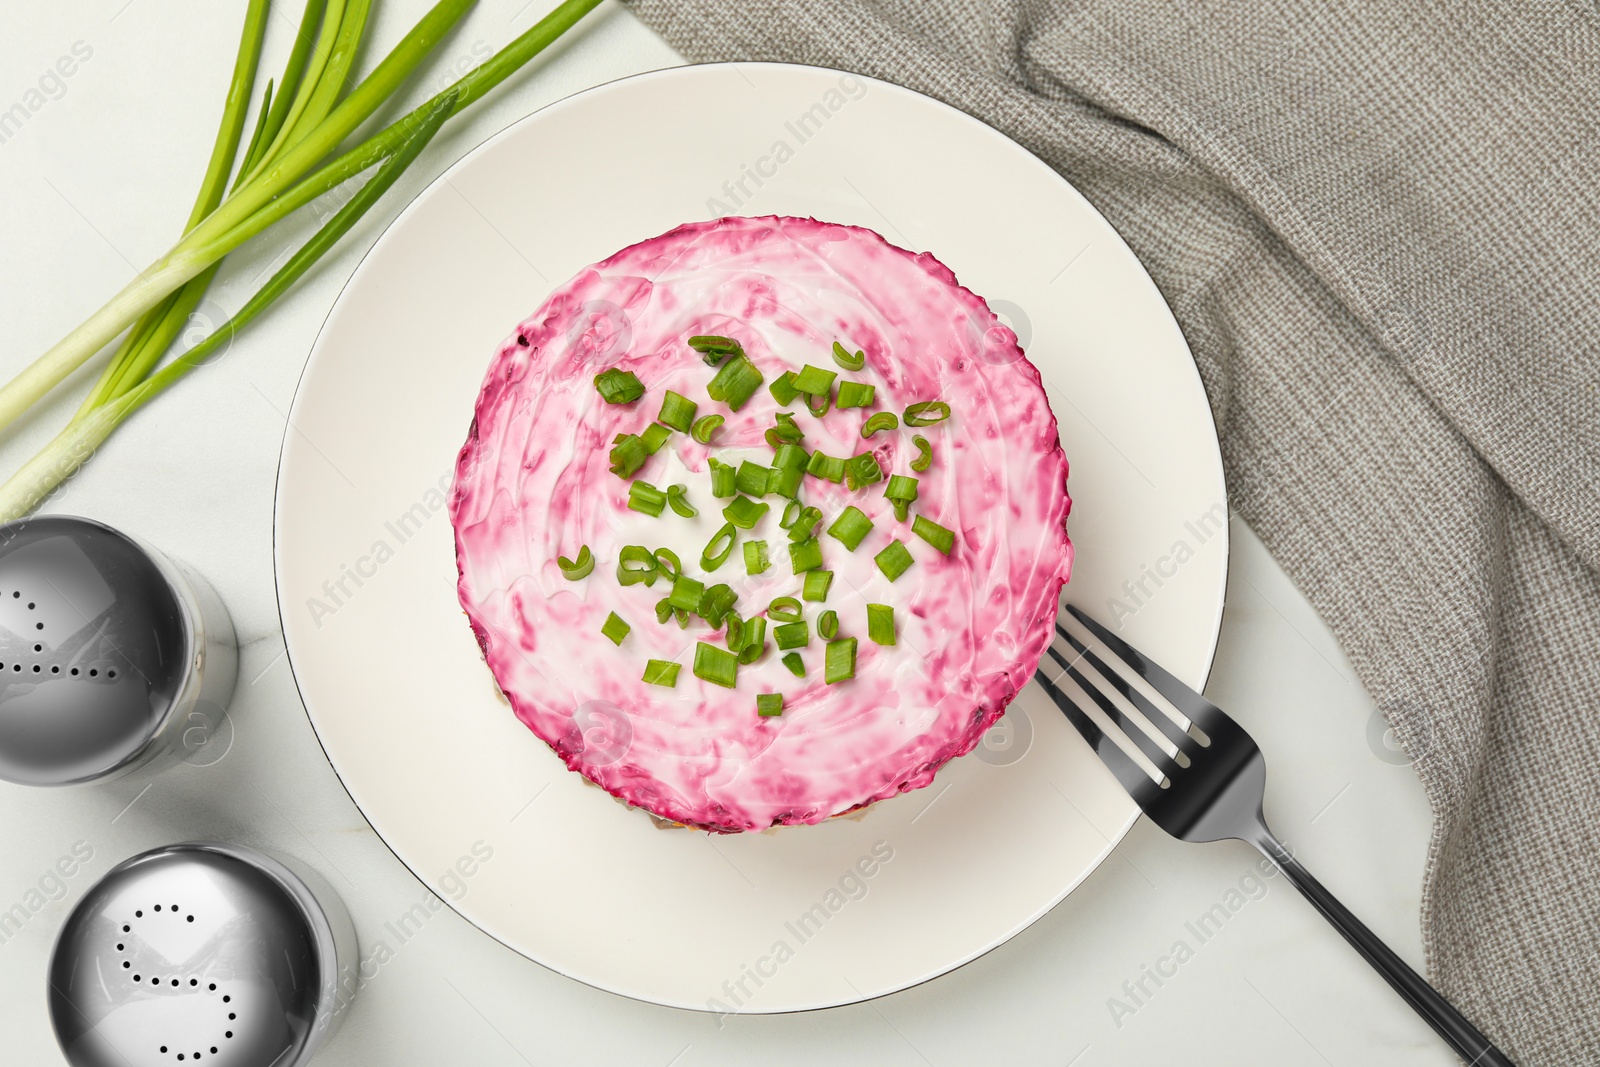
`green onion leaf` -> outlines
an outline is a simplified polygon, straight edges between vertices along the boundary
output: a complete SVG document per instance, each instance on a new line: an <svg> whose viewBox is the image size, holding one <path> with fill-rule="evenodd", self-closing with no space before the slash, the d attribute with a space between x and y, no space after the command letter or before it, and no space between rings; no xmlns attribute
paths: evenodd
<svg viewBox="0 0 1600 1067"><path fill-rule="evenodd" d="M689 432L694 422L697 406L696 402L672 390L666 390L657 422L680 432Z"/></svg>
<svg viewBox="0 0 1600 1067"><path fill-rule="evenodd" d="M674 609L683 610L697 613L705 590L703 583L695 579L680 574L675 580L669 600Z"/></svg>
<svg viewBox="0 0 1600 1067"><path fill-rule="evenodd" d="M806 573L804 581L802 597L807 601L819 602L825 600L831 585L834 575L833 571L825 570L814 570Z"/></svg>
<svg viewBox="0 0 1600 1067"><path fill-rule="evenodd" d="M673 614L673 610L670 603L670 597L664 597L662 600L658 601L655 607L655 613L657 622L664 625Z"/></svg>
<svg viewBox="0 0 1600 1067"><path fill-rule="evenodd" d="M861 436L865 439L880 431L891 431L897 429L899 425L899 419L893 413L885 412L878 412L867 419L861 430Z"/></svg>
<svg viewBox="0 0 1600 1067"><path fill-rule="evenodd" d="M663 446L670 437L671 430L658 422L652 422L641 434L642 443L648 452L653 455Z"/></svg>
<svg viewBox="0 0 1600 1067"><path fill-rule="evenodd" d="M754 664L766 651L766 638L767 620L759 616L745 622L743 638L738 655L738 663L745 665Z"/></svg>
<svg viewBox="0 0 1600 1067"><path fill-rule="evenodd" d="M883 471L874 453L866 452L853 457L846 462L846 474L845 483L847 488L855 490L882 480Z"/></svg>
<svg viewBox="0 0 1600 1067"><path fill-rule="evenodd" d="M667 494L644 480L636 479L630 483L628 508L658 518L666 508Z"/></svg>
<svg viewBox="0 0 1600 1067"><path fill-rule="evenodd" d="M742 346L735 340L717 335L697 335L689 338L687 344L694 350L700 353L707 366L716 367L729 355L743 355Z"/></svg>
<svg viewBox="0 0 1600 1067"><path fill-rule="evenodd" d="M603 635L619 646L631 630L630 626L614 612L611 612L600 630Z"/></svg>
<svg viewBox="0 0 1600 1067"><path fill-rule="evenodd" d="M739 529L751 530L770 509L770 505L756 502L745 496L737 496L734 501L723 509L724 518Z"/></svg>
<svg viewBox="0 0 1600 1067"><path fill-rule="evenodd" d="M594 379L595 387L608 404L621 404L636 401L644 395L645 390L634 372L611 368L596 375Z"/></svg>
<svg viewBox="0 0 1600 1067"><path fill-rule="evenodd" d="M732 465L724 463L712 457L709 462L712 484L712 495L717 498L729 498L737 495L736 478L736 469Z"/></svg>
<svg viewBox="0 0 1600 1067"><path fill-rule="evenodd" d="M809 460L809 454L804 447L792 442L786 442L776 447L771 468L778 471L791 470L804 471Z"/></svg>
<svg viewBox="0 0 1600 1067"><path fill-rule="evenodd" d="M639 436L632 434L618 434L609 455L611 463L609 471L623 478L629 478L644 465L651 452Z"/></svg>
<svg viewBox="0 0 1600 1067"><path fill-rule="evenodd" d="M799 518L805 506L797 499L792 499L786 504L779 523L780 527L786 530L791 529Z"/></svg>
<svg viewBox="0 0 1600 1067"><path fill-rule="evenodd" d="M752 497L758 498L767 494L771 470L747 460L741 463L736 473L736 487L738 491Z"/></svg>
<svg viewBox="0 0 1600 1067"><path fill-rule="evenodd" d="M670 549L660 548L653 554L657 564L657 570L660 575L675 580L682 572L681 561L677 554Z"/></svg>
<svg viewBox="0 0 1600 1067"><path fill-rule="evenodd" d="M798 652L789 652L782 657L782 663L789 669L791 673L797 677L804 677L805 671L803 660Z"/></svg>
<svg viewBox="0 0 1600 1067"><path fill-rule="evenodd" d="M839 625L837 612L831 609L823 612L818 618L818 634L825 640L832 640L837 636Z"/></svg>
<svg viewBox="0 0 1600 1067"><path fill-rule="evenodd" d="M837 372L828 370L806 363L794 380L795 387L799 392L813 396L824 396L830 394L834 382L837 377Z"/></svg>
<svg viewBox="0 0 1600 1067"><path fill-rule="evenodd" d="M865 353L858 350L853 356L841 343L836 341L833 346L833 359L842 368L852 371L859 371L865 367Z"/></svg>
<svg viewBox="0 0 1600 1067"><path fill-rule="evenodd" d="M677 515L688 518L698 516L698 510L687 500L687 486L680 484L676 484L668 487L667 494L668 504Z"/></svg>
<svg viewBox="0 0 1600 1067"><path fill-rule="evenodd" d="M930 442L924 437L920 435L913 435L913 442L919 450L919 456L909 464L911 469L920 473L926 471L930 468L933 456Z"/></svg>
<svg viewBox="0 0 1600 1067"><path fill-rule="evenodd" d="M828 456L820 451L812 452L807 465L807 471L812 475L834 483L839 483L844 480L846 471L846 459Z"/></svg>
<svg viewBox="0 0 1600 1067"><path fill-rule="evenodd" d="M648 587L653 585L658 573L658 562L651 550L642 546L632 545L622 548L619 554L617 576L620 585L627 586L642 583Z"/></svg>
<svg viewBox="0 0 1600 1067"><path fill-rule="evenodd" d="M769 386L769 391L780 406L786 407L793 403L800 391L794 387L795 374L787 371Z"/></svg>
<svg viewBox="0 0 1600 1067"><path fill-rule="evenodd" d="M795 622L803 619L803 606L799 600L789 596L774 598L770 603L766 613L768 617L779 622Z"/></svg>
<svg viewBox="0 0 1600 1067"><path fill-rule="evenodd" d="M905 425L918 427L931 425L941 422L950 417L951 410L948 404L942 401L914 403L905 409L904 418Z"/></svg>
<svg viewBox="0 0 1600 1067"><path fill-rule="evenodd" d="M807 540L791 543L789 549L792 571L796 575L820 568L823 562L823 556L820 543L815 537Z"/></svg>
<svg viewBox="0 0 1600 1067"><path fill-rule="evenodd" d="M784 707L784 696L779 693L765 693L757 695L757 712L760 717L776 717L782 715Z"/></svg>
<svg viewBox="0 0 1600 1067"><path fill-rule="evenodd" d="M680 669L680 665L673 662L654 659L648 659L642 679L645 683L667 687L675 687Z"/></svg>
<svg viewBox="0 0 1600 1067"><path fill-rule="evenodd" d="M798 541L814 537L823 520L823 514L820 509L814 506L806 506L800 512L795 521L788 531L790 541Z"/></svg>
<svg viewBox="0 0 1600 1067"><path fill-rule="evenodd" d="M717 570L726 560L732 551L737 539L737 535L734 522L729 522L720 528L703 550L701 558L702 567L709 572Z"/></svg>
<svg viewBox="0 0 1600 1067"><path fill-rule="evenodd" d="M792 414L785 412L780 412L775 417L777 423L766 431L765 438L770 446L777 449L786 443L795 444L804 439L804 433L794 421Z"/></svg>
<svg viewBox="0 0 1600 1067"><path fill-rule="evenodd" d="M839 383L836 405L839 409L864 408L872 406L875 401L875 385L846 380Z"/></svg>
<svg viewBox="0 0 1600 1067"><path fill-rule="evenodd" d="M843 543L850 551L854 552L873 528L873 521L862 511L852 505L846 507L836 520L827 528L829 534Z"/></svg>
<svg viewBox="0 0 1600 1067"><path fill-rule="evenodd" d="M594 570L594 558L588 545L582 545L575 561L563 556L558 556L558 566L564 578L570 581L580 580L588 576Z"/></svg>
<svg viewBox="0 0 1600 1067"><path fill-rule="evenodd" d="M888 499L898 501L914 501L918 498L919 479L900 475L892 475L888 481L884 495Z"/></svg>
<svg viewBox="0 0 1600 1067"><path fill-rule="evenodd" d="M719 583L706 589L702 595L697 612L713 629L722 627L726 618L732 611L738 597L726 583Z"/></svg>
<svg viewBox="0 0 1600 1067"><path fill-rule="evenodd" d="M725 643L729 651L736 653L742 647L744 627L744 623L741 617L735 612L730 612L725 618Z"/></svg>
<svg viewBox="0 0 1600 1067"><path fill-rule="evenodd" d="M903 500L893 500L891 502L895 516L897 521L904 522L908 518L911 501Z"/></svg>
<svg viewBox="0 0 1600 1067"><path fill-rule="evenodd" d="M769 569L770 565L766 540L753 540L743 543L743 553L747 574L754 575L762 573Z"/></svg>
<svg viewBox="0 0 1600 1067"><path fill-rule="evenodd" d="M807 410L816 418L820 419L826 416L832 404L831 394L823 394L819 396L807 394L806 403Z"/></svg>
<svg viewBox="0 0 1600 1067"><path fill-rule="evenodd" d="M725 422L725 417L717 413L697 418L692 424L689 432L692 439L703 445L709 445L716 434Z"/></svg>
<svg viewBox="0 0 1600 1067"><path fill-rule="evenodd" d="M738 660L732 653L705 642L698 642L693 663L693 673L702 680L730 689L735 688L737 680Z"/></svg>
<svg viewBox="0 0 1600 1067"><path fill-rule="evenodd" d="M707 388L710 399L726 403L731 410L738 411L747 402L763 382L763 375L753 362L741 351L721 367Z"/></svg>
<svg viewBox="0 0 1600 1067"><path fill-rule="evenodd" d="M678 608L674 608L673 614L680 628L687 630L690 619L690 612L684 609Z"/></svg>
<svg viewBox="0 0 1600 1067"><path fill-rule="evenodd" d="M868 619L868 635L870 640L879 645L890 646L897 644L893 606L869 603L867 607Z"/></svg>
<svg viewBox="0 0 1600 1067"><path fill-rule="evenodd" d="M825 682L830 685L853 678L855 674L857 639L853 637L830 641L825 647Z"/></svg>
<svg viewBox="0 0 1600 1067"><path fill-rule="evenodd" d="M947 556L951 553L954 545L954 532L919 514L914 518L912 530L915 534Z"/></svg>
<svg viewBox="0 0 1600 1067"><path fill-rule="evenodd" d="M892 582L898 579L914 562L914 558L902 542L896 539L874 557L878 567Z"/></svg>
<svg viewBox="0 0 1600 1067"><path fill-rule="evenodd" d="M788 650L807 646L809 642L810 625L803 621L799 621L776 626L772 632L777 646L781 650Z"/></svg>
<svg viewBox="0 0 1600 1067"><path fill-rule="evenodd" d="M768 482L768 493L789 498L792 502L797 496L802 484L805 474L805 466L801 466L785 469L774 469Z"/></svg>

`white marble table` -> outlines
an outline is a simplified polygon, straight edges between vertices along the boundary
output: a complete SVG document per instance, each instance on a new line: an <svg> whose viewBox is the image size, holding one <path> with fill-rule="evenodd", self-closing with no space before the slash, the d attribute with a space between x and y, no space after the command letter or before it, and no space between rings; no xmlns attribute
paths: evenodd
<svg viewBox="0 0 1600 1067"><path fill-rule="evenodd" d="M371 975L321 1063L336 1065L709 1064L1198 1064L1446 1065L1455 1061L1431 1033L1279 878L1254 881L1255 857L1244 845L1183 846L1142 821L1103 866L1053 912L1008 944L946 977L874 1002L809 1014L728 1019L632 1002L558 976L498 945L448 910L436 914ZM682 61L624 10L609 1L582 30L447 131L344 245L216 362L123 428L47 509L86 514L144 536L212 578L241 630L242 677L225 746L157 780L62 791L0 787L0 913L20 903L27 921L0 926L0 1061L33 1066L60 1062L45 1016L44 967L58 923L96 877L131 853L180 839L221 838L293 854L324 870L348 901L366 947L428 893L370 830L322 755L286 665L273 588L271 522L276 461L294 388L321 322L356 262L399 207L471 145L541 105L605 80ZM206 0L85 0L0 7L0 372L9 375L67 331L171 243L189 209L231 69L243 4ZM1348 904L1416 966L1421 962L1417 909L1430 818L1420 786L1404 760L1383 746L1381 721L1324 626L1247 528L1237 521L1227 616L1209 693L1253 731L1269 757L1268 808L1276 829ZM531 24L551 0L483 0L414 87L416 97ZM0 439L7 470L43 443L77 402L76 392ZM235 309L274 260L265 247L242 253L212 293L220 309ZM387 0L371 37L387 48L427 6L423 0ZM280 69L299 4L278 2L263 66ZM1190 924L1215 905L1233 906L1225 925L1202 940ZM75 849L93 854L70 879L55 883L45 873Z"/></svg>

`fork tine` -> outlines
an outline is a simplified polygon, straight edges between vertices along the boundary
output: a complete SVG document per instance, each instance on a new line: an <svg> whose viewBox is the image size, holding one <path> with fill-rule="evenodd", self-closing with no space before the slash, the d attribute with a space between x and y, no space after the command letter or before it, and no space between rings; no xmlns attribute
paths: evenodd
<svg viewBox="0 0 1600 1067"><path fill-rule="evenodd" d="M1110 667L1092 650L1058 622L1057 630L1079 654L1082 660L1090 665L1105 682L1131 703L1179 750L1192 757L1200 746L1170 715L1162 711L1141 692Z"/></svg>
<svg viewBox="0 0 1600 1067"><path fill-rule="evenodd" d="M1140 751L1161 773L1170 778L1177 772L1178 766L1170 755L1161 747L1113 701L1079 671L1076 664L1081 661L1079 657L1069 657L1055 642L1046 650L1083 692L1134 744Z"/></svg>
<svg viewBox="0 0 1600 1067"><path fill-rule="evenodd" d="M1065 608L1129 668L1141 676L1185 717L1198 725L1209 735L1231 723L1231 719L1211 702L1176 678L1158 664L1141 654L1075 606L1068 603Z"/></svg>
<svg viewBox="0 0 1600 1067"><path fill-rule="evenodd" d="M1041 687L1083 737L1123 787L1141 807L1160 790L1152 778L1130 757L1053 681L1037 671L1035 677Z"/></svg>

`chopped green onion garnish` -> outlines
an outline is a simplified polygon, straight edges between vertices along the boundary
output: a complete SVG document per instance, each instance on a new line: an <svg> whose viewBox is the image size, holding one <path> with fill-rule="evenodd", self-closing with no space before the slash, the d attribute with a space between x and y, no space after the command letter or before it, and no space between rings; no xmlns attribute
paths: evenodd
<svg viewBox="0 0 1600 1067"><path fill-rule="evenodd" d="M818 634L825 640L833 640L838 633L839 623L837 612L830 609L820 615L818 621Z"/></svg>
<svg viewBox="0 0 1600 1067"><path fill-rule="evenodd" d="M774 469L768 483L768 493L786 497L792 500L797 496L805 475L805 465L784 469Z"/></svg>
<svg viewBox="0 0 1600 1067"><path fill-rule="evenodd" d="M836 404L839 409L871 407L875 401L875 385L846 380L839 383Z"/></svg>
<svg viewBox="0 0 1600 1067"><path fill-rule="evenodd" d="M801 393L817 396L829 394L838 373L809 364L805 364L794 380L795 388Z"/></svg>
<svg viewBox="0 0 1600 1067"><path fill-rule="evenodd" d="M760 497L766 494L771 473L770 469L746 460L742 462L737 470L736 479L736 487L738 491L752 497Z"/></svg>
<svg viewBox="0 0 1600 1067"><path fill-rule="evenodd" d="M798 652L789 652L782 657L782 663L789 669L791 673L797 677L804 677L805 671L803 660Z"/></svg>
<svg viewBox="0 0 1600 1067"><path fill-rule="evenodd" d="M698 510L687 500L687 486L680 484L676 484L668 487L667 494L668 503L672 510L679 516L692 518L698 515Z"/></svg>
<svg viewBox="0 0 1600 1067"><path fill-rule="evenodd" d="M861 428L861 437L869 438L879 431L891 431L897 429L899 425L898 417L888 412L878 412L868 418Z"/></svg>
<svg viewBox="0 0 1600 1067"><path fill-rule="evenodd" d="M793 622L803 620L803 606L798 599L789 596L777 597L771 601L767 610L767 616L777 622Z"/></svg>
<svg viewBox="0 0 1600 1067"><path fill-rule="evenodd" d="M773 631L773 635L778 648L782 650L786 650L803 647L809 644L810 625L803 621L799 621L776 626Z"/></svg>
<svg viewBox="0 0 1600 1067"><path fill-rule="evenodd" d="M798 541L813 537L823 520L823 515L820 509L814 506L806 506L800 512L795 521L788 531L790 541Z"/></svg>
<svg viewBox="0 0 1600 1067"><path fill-rule="evenodd" d="M675 687L680 669L680 665L673 662L654 659L648 659L643 676L643 681L647 683L667 687Z"/></svg>
<svg viewBox="0 0 1600 1067"><path fill-rule="evenodd" d="M830 641L826 646L825 655L825 683L834 684L854 677L857 645L857 639L853 637Z"/></svg>
<svg viewBox="0 0 1600 1067"><path fill-rule="evenodd" d="M682 573L681 561L677 554L670 549L660 548L654 554L657 564L658 573L664 577L675 579Z"/></svg>
<svg viewBox="0 0 1600 1067"><path fill-rule="evenodd" d="M807 540L791 543L789 549L793 574L798 574L822 567L823 557L820 543L815 537Z"/></svg>
<svg viewBox="0 0 1600 1067"><path fill-rule="evenodd" d="M909 426L926 426L941 422L950 417L951 410L948 404L942 401L914 403L904 410L904 423Z"/></svg>
<svg viewBox="0 0 1600 1067"><path fill-rule="evenodd" d="M736 687L738 663L737 657L725 650L704 642L697 642L692 672L701 679L730 689Z"/></svg>
<svg viewBox="0 0 1600 1067"><path fill-rule="evenodd" d="M675 580L669 600L674 609L679 609L691 612L698 612L705 589L703 583L695 579L680 574Z"/></svg>
<svg viewBox="0 0 1600 1067"><path fill-rule="evenodd" d="M578 552L576 561L570 560L564 556L558 556L557 565L565 579L572 581L581 580L589 575L594 570L594 559L589 546L583 545Z"/></svg>
<svg viewBox="0 0 1600 1067"><path fill-rule="evenodd" d="M807 394L806 403L807 410L815 417L819 419L824 417L830 409L832 402L831 394L823 394L819 396Z"/></svg>
<svg viewBox="0 0 1600 1067"><path fill-rule="evenodd" d="M712 628L720 628L736 603L738 597L726 583L719 583L706 589L701 597L697 612Z"/></svg>
<svg viewBox="0 0 1600 1067"><path fill-rule="evenodd" d="M861 370L865 365L865 353L858 350L853 356L841 343L836 341L833 346L833 358L838 365L846 370L855 371Z"/></svg>
<svg viewBox="0 0 1600 1067"><path fill-rule="evenodd" d="M828 533L843 543L852 552L856 550L873 527L873 521L862 511L852 505L846 507L836 520L828 527Z"/></svg>
<svg viewBox="0 0 1600 1067"><path fill-rule="evenodd" d="M736 478L736 469L731 465L724 463L712 457L709 461L712 484L712 495L717 498L729 498L737 495Z"/></svg>
<svg viewBox="0 0 1600 1067"><path fill-rule="evenodd" d="M796 469L804 472L809 460L809 453L799 444L791 442L785 442L776 448L773 459L772 468L778 471Z"/></svg>
<svg viewBox="0 0 1600 1067"><path fill-rule="evenodd" d="M891 646L897 644L893 606L869 603L867 607L868 619L868 635L870 640L879 645Z"/></svg>
<svg viewBox="0 0 1600 1067"><path fill-rule="evenodd" d="M770 509L770 505L752 500L745 496L737 496L734 501L723 509L723 513L728 522L741 529L752 529Z"/></svg>
<svg viewBox="0 0 1600 1067"><path fill-rule="evenodd" d="M757 709L759 717L776 717L782 715L784 706L784 696L779 693L765 693L757 695Z"/></svg>
<svg viewBox="0 0 1600 1067"><path fill-rule="evenodd" d="M787 530L792 528L804 509L804 505L797 499L790 499L786 505L780 519L780 527Z"/></svg>
<svg viewBox="0 0 1600 1067"><path fill-rule="evenodd" d="M786 371L769 386L769 391L780 406L790 406L799 393L794 384L795 374Z"/></svg>
<svg viewBox="0 0 1600 1067"><path fill-rule="evenodd" d="M617 576L620 585L627 586L642 583L648 587L653 585L658 573L658 562L651 550L642 546L632 545L622 548L619 554Z"/></svg>
<svg viewBox="0 0 1600 1067"><path fill-rule="evenodd" d="M611 612L600 630L603 635L619 646L631 630L629 624L619 617L615 612Z"/></svg>
<svg viewBox="0 0 1600 1067"><path fill-rule="evenodd" d="M664 625L673 614L670 597L665 597L656 604L655 609L655 613L657 622Z"/></svg>
<svg viewBox="0 0 1600 1067"><path fill-rule="evenodd" d="M836 483L842 482L845 478L846 466L846 459L828 456L820 451L812 452L807 465L807 471L812 475Z"/></svg>
<svg viewBox="0 0 1600 1067"><path fill-rule="evenodd" d="M735 340L717 335L697 335L689 338L687 344L693 349L701 354L704 361L708 366L717 367L726 356L734 354L742 354L742 346Z"/></svg>
<svg viewBox="0 0 1600 1067"><path fill-rule="evenodd" d="M912 477L900 475L892 475L888 480L885 491L884 496L892 500L914 501L918 498L919 479Z"/></svg>
<svg viewBox="0 0 1600 1067"><path fill-rule="evenodd" d="M707 392L712 400L726 403L732 410L737 411L744 405L762 384L763 376L753 362L741 351L721 367L707 388Z"/></svg>
<svg viewBox="0 0 1600 1067"><path fill-rule="evenodd" d="M757 661L766 649L766 639L767 619L759 616L745 622L743 638L737 657L740 664L748 665Z"/></svg>
<svg viewBox="0 0 1600 1067"><path fill-rule="evenodd" d="M893 500L891 503L897 521L903 522L908 518L911 501L899 500Z"/></svg>
<svg viewBox="0 0 1600 1067"><path fill-rule="evenodd" d="M762 573L769 569L770 565L767 549L767 543L763 540L754 540L743 543L743 553L747 574L754 575Z"/></svg>
<svg viewBox="0 0 1600 1067"><path fill-rule="evenodd" d="M672 390L666 390L657 422L684 433L689 432L694 421L697 407L696 402Z"/></svg>
<svg viewBox="0 0 1600 1067"><path fill-rule="evenodd" d="M896 539L874 557L878 568L893 582L914 563L914 558L902 542Z"/></svg>
<svg viewBox="0 0 1600 1067"><path fill-rule="evenodd" d="M655 453L666 443L672 431L658 422L653 422L641 433L641 439L644 446L651 455Z"/></svg>
<svg viewBox="0 0 1600 1067"><path fill-rule="evenodd" d="M874 453L867 452L857 455L846 462L846 476L845 481L847 488L854 490L879 481L883 478L883 471Z"/></svg>
<svg viewBox="0 0 1600 1067"><path fill-rule="evenodd" d="M787 412L781 412L776 415L776 424L766 431L765 438L770 446L776 449L787 443L797 443L804 439L804 433L793 420L793 416Z"/></svg>
<svg viewBox="0 0 1600 1067"><path fill-rule="evenodd" d="M737 536L734 522L728 522L717 532L703 550L701 560L703 568L709 572L718 569L726 560L733 550Z"/></svg>
<svg viewBox="0 0 1600 1067"><path fill-rule="evenodd" d="M618 434L609 455L611 463L609 471L624 478L628 478L641 468L652 452L638 435L631 434Z"/></svg>
<svg viewBox="0 0 1600 1067"><path fill-rule="evenodd" d="M913 532L947 556L951 553L954 545L954 532L919 514L914 519L912 528Z"/></svg>
<svg viewBox="0 0 1600 1067"><path fill-rule="evenodd" d="M595 387L608 404L620 404L634 402L644 395L645 390L634 372L611 368L596 375L594 381Z"/></svg>
<svg viewBox="0 0 1600 1067"><path fill-rule="evenodd" d="M819 602L825 600L835 573L828 570L814 570L806 573L803 586L803 599L807 601Z"/></svg>
<svg viewBox="0 0 1600 1067"><path fill-rule="evenodd" d="M647 482L637 479L630 483L628 508L658 518L665 509L667 498L666 493Z"/></svg>
<svg viewBox="0 0 1600 1067"><path fill-rule="evenodd" d="M701 444L710 444L712 439L725 422L725 417L717 413L697 418L692 424L689 431L692 439Z"/></svg>
<svg viewBox="0 0 1600 1067"><path fill-rule="evenodd" d="M681 630L682 629L687 629L689 624L690 616L690 612L684 609L673 609L673 614Z"/></svg>
<svg viewBox="0 0 1600 1067"><path fill-rule="evenodd" d="M933 456L930 442L924 437L920 435L913 435L913 442L919 450L919 456L909 464L911 469L920 473L928 470L931 465Z"/></svg>
<svg viewBox="0 0 1600 1067"><path fill-rule="evenodd" d="M741 617L735 612L730 612L725 618L725 644L730 652L737 652L742 645L744 628L744 623Z"/></svg>

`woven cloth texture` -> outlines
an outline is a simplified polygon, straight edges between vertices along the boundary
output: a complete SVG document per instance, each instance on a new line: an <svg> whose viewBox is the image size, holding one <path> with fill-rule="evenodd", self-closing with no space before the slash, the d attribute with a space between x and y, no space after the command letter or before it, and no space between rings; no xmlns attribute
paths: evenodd
<svg viewBox="0 0 1600 1067"><path fill-rule="evenodd" d="M1600 1064L1600 552L1600 15L1593 0L1271 0L741 0L632 0L631 9L691 61L772 60L831 66L891 81L948 102L1004 131L1059 171L1110 220L1145 264L1186 334L1215 412L1234 511L1255 530L1334 631L1421 777L1435 815L1420 916L1431 979L1521 1065Z"/></svg>

